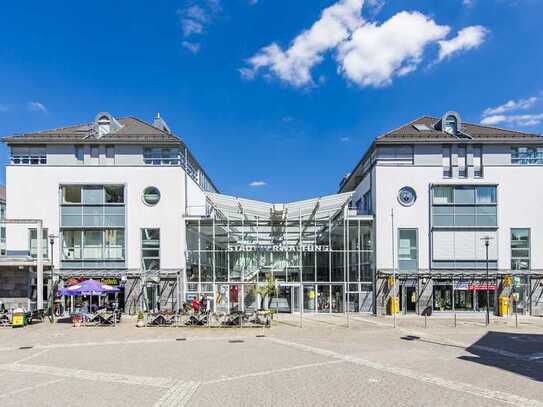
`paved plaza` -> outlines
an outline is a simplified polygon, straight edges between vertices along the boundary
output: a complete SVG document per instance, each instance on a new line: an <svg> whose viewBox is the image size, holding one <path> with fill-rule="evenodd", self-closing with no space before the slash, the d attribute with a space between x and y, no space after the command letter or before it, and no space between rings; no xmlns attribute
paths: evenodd
<svg viewBox="0 0 543 407"><path fill-rule="evenodd" d="M482 316L458 318L455 328L453 318L429 318L425 323L421 317L399 317L394 329L392 319L361 316L330 315L304 316L301 328L299 315L281 315L270 329L240 328L218 329L196 328L135 328L135 321L127 318L116 327L73 327L69 324L41 324L19 329L0 329L0 406L212 406L333 406L337 405L354 406L543 406L543 318L520 318L517 327L514 319L495 319L487 330Z"/></svg>

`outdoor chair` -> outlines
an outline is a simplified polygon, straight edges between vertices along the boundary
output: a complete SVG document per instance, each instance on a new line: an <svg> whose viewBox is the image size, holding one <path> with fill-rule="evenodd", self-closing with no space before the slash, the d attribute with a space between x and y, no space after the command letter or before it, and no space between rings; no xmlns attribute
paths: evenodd
<svg viewBox="0 0 543 407"><path fill-rule="evenodd" d="M190 315L187 322L186 321L186 325L191 326L203 326L207 324L208 322L208 318L207 314L196 314L194 315Z"/></svg>
<svg viewBox="0 0 543 407"><path fill-rule="evenodd" d="M0 326L3 327L7 327L11 326L11 323L7 314L8 313L5 313L0 315Z"/></svg>

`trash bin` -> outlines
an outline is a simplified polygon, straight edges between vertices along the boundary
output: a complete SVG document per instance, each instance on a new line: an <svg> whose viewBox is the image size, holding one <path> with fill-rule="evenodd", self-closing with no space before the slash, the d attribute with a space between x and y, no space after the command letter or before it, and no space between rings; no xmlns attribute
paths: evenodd
<svg viewBox="0 0 543 407"><path fill-rule="evenodd" d="M24 327L26 324L26 316L24 312L14 312L12 315L12 327L15 328L20 327Z"/></svg>
<svg viewBox="0 0 543 407"><path fill-rule="evenodd" d="M499 315L503 317L503 316L507 316L509 313L510 302L509 301L509 297L501 296L503 297L499 297Z"/></svg>
<svg viewBox="0 0 543 407"><path fill-rule="evenodd" d="M388 306L388 315L396 314L399 313L400 309L399 302L399 297L395 296L393 297L389 297Z"/></svg>

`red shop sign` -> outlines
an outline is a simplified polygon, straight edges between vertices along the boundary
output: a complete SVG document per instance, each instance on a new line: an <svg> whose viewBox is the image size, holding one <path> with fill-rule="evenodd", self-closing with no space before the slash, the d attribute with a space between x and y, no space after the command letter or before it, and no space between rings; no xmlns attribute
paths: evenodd
<svg viewBox="0 0 543 407"><path fill-rule="evenodd" d="M489 291L493 291L496 290L496 285L494 284L472 284L469 286L469 290L476 291L485 291L488 289Z"/></svg>

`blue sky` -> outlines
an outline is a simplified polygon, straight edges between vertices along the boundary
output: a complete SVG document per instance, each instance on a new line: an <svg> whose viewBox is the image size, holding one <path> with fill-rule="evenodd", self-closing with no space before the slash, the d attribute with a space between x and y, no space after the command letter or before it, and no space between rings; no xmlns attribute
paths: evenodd
<svg viewBox="0 0 543 407"><path fill-rule="evenodd" d="M132 115L149 121L159 111L178 136L183 138L223 193L279 202L297 200L336 192L341 177L352 169L371 142L379 134L424 114L439 115L448 110L457 110L464 120L540 133L543 129L543 32L541 28L542 0L457 0L435 1L411 0L291 0L97 1L88 2L52 1L5 2L0 17L0 135L64 126L92 120L98 111L109 111L117 117ZM0 157L4 166L8 159L3 146Z"/></svg>

